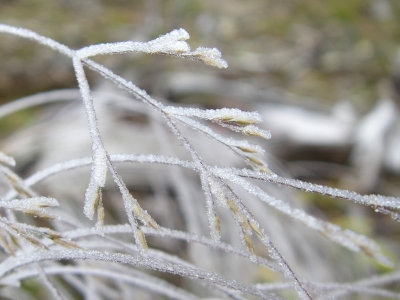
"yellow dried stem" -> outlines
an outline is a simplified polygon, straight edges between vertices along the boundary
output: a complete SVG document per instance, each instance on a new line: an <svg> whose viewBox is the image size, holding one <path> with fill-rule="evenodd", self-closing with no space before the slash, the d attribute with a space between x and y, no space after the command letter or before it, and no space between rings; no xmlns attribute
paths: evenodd
<svg viewBox="0 0 400 300"><path fill-rule="evenodd" d="M19 187L19 186L13 184L12 186L14 190L18 193L18 195L25 197L31 197L32 195L32 194L28 192L24 189Z"/></svg>
<svg viewBox="0 0 400 300"><path fill-rule="evenodd" d="M241 127L249 125L259 123L255 120L247 119L249 120L241 119L236 119L232 117L223 117L218 119L219 121L228 125L239 126Z"/></svg>
<svg viewBox="0 0 400 300"><path fill-rule="evenodd" d="M251 136L260 137L266 139L270 139L270 135L269 132L267 132L256 127L250 124L250 125L245 127L241 129L241 132L246 135Z"/></svg>
<svg viewBox="0 0 400 300"><path fill-rule="evenodd" d="M20 195L27 197L31 197L35 195L29 190L22 186L17 177L12 174L4 174L6 178L10 183L15 191Z"/></svg>
<svg viewBox="0 0 400 300"><path fill-rule="evenodd" d="M243 152L250 153L258 153L258 151L252 148L241 146L236 146L236 148L237 148Z"/></svg>
<svg viewBox="0 0 400 300"><path fill-rule="evenodd" d="M9 182L13 184L17 184L18 182L16 178L10 174L4 173L4 175Z"/></svg>
<svg viewBox="0 0 400 300"><path fill-rule="evenodd" d="M14 236L8 233L7 234L8 238L9 238L11 243L15 245L16 248L21 248L21 246L17 238Z"/></svg>
<svg viewBox="0 0 400 300"><path fill-rule="evenodd" d="M132 209L132 211L135 217L139 219L143 219L143 209L136 203L134 203Z"/></svg>
<svg viewBox="0 0 400 300"><path fill-rule="evenodd" d="M226 197L226 201L228 205L232 212L236 215L238 214L238 210L236 206L233 202L233 201L227 198Z"/></svg>
<svg viewBox="0 0 400 300"><path fill-rule="evenodd" d="M249 224L249 223L244 215L240 214L239 216L239 220L242 227L242 230L245 232L250 235L252 233L251 228Z"/></svg>
<svg viewBox="0 0 400 300"><path fill-rule="evenodd" d="M263 168L259 168L258 171L265 173L271 174L272 173L271 170L267 169L269 168L261 167Z"/></svg>
<svg viewBox="0 0 400 300"><path fill-rule="evenodd" d="M160 227L156 221L148 214L147 213L145 217L147 225L154 229L154 230L159 231Z"/></svg>
<svg viewBox="0 0 400 300"><path fill-rule="evenodd" d="M100 192L102 192L100 187L98 187L96 191L96 196L92 204L93 204L92 207L93 212L97 207L101 198L102 193Z"/></svg>
<svg viewBox="0 0 400 300"><path fill-rule="evenodd" d="M155 230L158 231L160 227L154 219L136 202L134 202L132 207L132 211L135 217L140 220L145 224L149 226Z"/></svg>
<svg viewBox="0 0 400 300"><path fill-rule="evenodd" d="M53 240L56 239L60 239L64 237L60 234L55 232L48 232L46 233L49 238Z"/></svg>
<svg viewBox="0 0 400 300"><path fill-rule="evenodd" d="M16 233L20 235L20 237L26 240L32 244L38 247L40 247L46 250L48 250L48 247L45 245L39 240L35 238L30 236L23 230L11 224L10 226L9 224L10 229L14 230ZM13 241L14 241L19 245L16 238L19 236L14 236L15 232L14 234L9 235L12 237L13 237Z"/></svg>
<svg viewBox="0 0 400 300"><path fill-rule="evenodd" d="M202 57L197 57L206 64L211 66L221 68L220 65L215 62L215 60Z"/></svg>
<svg viewBox="0 0 400 300"><path fill-rule="evenodd" d="M22 236L22 237L29 242L34 245L43 249L47 250L50 249L39 240L29 236L25 235Z"/></svg>
<svg viewBox="0 0 400 300"><path fill-rule="evenodd" d="M74 243L70 241L64 240L66 239L54 238L56 239L52 239L54 243L56 243L64 247L78 249L83 249L75 243Z"/></svg>
<svg viewBox="0 0 400 300"><path fill-rule="evenodd" d="M246 156L249 161L258 166L260 166L264 168L266 167L264 163L260 160L253 156L249 156L251 155L247 156Z"/></svg>
<svg viewBox="0 0 400 300"><path fill-rule="evenodd" d="M195 58L211 66L213 66L219 68L227 68L228 65L226 61L221 58L221 54L218 49L213 48L213 49L209 48L199 47L192 52L184 53L184 56Z"/></svg>
<svg viewBox="0 0 400 300"><path fill-rule="evenodd" d="M214 215L215 223L215 229L219 237L221 236L221 226L219 217L216 215Z"/></svg>
<svg viewBox="0 0 400 300"><path fill-rule="evenodd" d="M52 216L40 211L34 210L23 210L24 213L46 220L53 220L56 219Z"/></svg>
<svg viewBox="0 0 400 300"><path fill-rule="evenodd" d="M258 226L258 225L250 221L249 223L248 221L248 223L253 231L261 238L264 238L264 235Z"/></svg>
<svg viewBox="0 0 400 300"><path fill-rule="evenodd" d="M145 236L142 231L138 228L137 227L137 231L139 239L140 245L142 249L147 250L148 248L147 242Z"/></svg>
<svg viewBox="0 0 400 300"><path fill-rule="evenodd" d="M41 208L45 208L57 206L52 204L46 203L40 203L36 205L38 206L37 207Z"/></svg>
<svg viewBox="0 0 400 300"><path fill-rule="evenodd" d="M360 248L363 253L372 258L375 258L375 254L372 250L371 252L371 249L362 245L359 245Z"/></svg>
<svg viewBox="0 0 400 300"><path fill-rule="evenodd" d="M239 212L239 211L237 207L233 202L233 201L227 198L227 203L231 210L234 215L235 215L244 234L251 234L251 226L248 221L246 216Z"/></svg>
<svg viewBox="0 0 400 300"><path fill-rule="evenodd" d="M96 226L99 227L103 227L104 225L104 220L105 214L103 205L100 205L97 209L97 219Z"/></svg>
<svg viewBox="0 0 400 300"><path fill-rule="evenodd" d="M244 236L245 243L248 249L252 256L253 254L254 256L254 249L252 241L250 236L245 233L244 234L243 232Z"/></svg>

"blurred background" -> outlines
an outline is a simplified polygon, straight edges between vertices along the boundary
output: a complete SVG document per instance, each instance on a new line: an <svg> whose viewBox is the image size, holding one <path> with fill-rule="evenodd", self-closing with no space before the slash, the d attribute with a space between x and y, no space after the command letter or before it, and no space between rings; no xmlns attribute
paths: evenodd
<svg viewBox="0 0 400 300"><path fill-rule="evenodd" d="M145 41L176 28L184 28L190 33L192 49L198 46L217 47L230 65L227 70L216 70L198 63L175 58L144 55L108 56L95 59L144 89L157 99L166 99L171 102L208 108L231 107L259 111L264 117L263 128L271 130L272 140L265 142L270 168L280 174L327 185L354 190L363 193L377 193L400 197L400 2L393 0L318 0L298 1L290 0L270 1L266 0L238 1L185 0L107 1L47 0L25 1L0 0L0 22L30 29L74 48L78 48L95 43L129 40ZM76 88L77 84L69 60L38 45L2 34L0 45L0 102L4 103L29 94L61 88ZM315 210L325 218L339 225L388 241L392 249L399 249L400 227L388 217L374 214L372 210L359 208L339 200L333 200L316 195L299 193L298 197L302 198L311 211ZM0 120L0 147L14 149L8 145L16 129L27 127L43 115L40 109L31 109ZM102 82L97 75L87 72L93 88L102 86Z"/></svg>

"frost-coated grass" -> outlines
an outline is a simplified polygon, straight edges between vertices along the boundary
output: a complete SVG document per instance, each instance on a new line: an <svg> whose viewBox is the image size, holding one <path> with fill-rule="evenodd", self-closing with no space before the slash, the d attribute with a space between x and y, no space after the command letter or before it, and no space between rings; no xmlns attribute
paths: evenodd
<svg viewBox="0 0 400 300"><path fill-rule="evenodd" d="M0 266L0 285L11 288L19 285L21 281L36 277L53 299L70 299L72 290L86 299L131 299L138 290L145 290L153 297L160 295L175 299L193 299L208 297L240 299L248 297L264 299L284 297L296 293L299 298L339 298L354 294L399 298L400 293L385 287L400 280L400 273L395 271L349 283L315 282L305 274L299 275L294 265L288 261L270 234L273 229L268 220L259 218L260 212L254 211L254 201L261 209L268 208L268 212L277 213L315 231L352 252L364 254L389 267L394 268L392 261L383 254L377 243L365 236L313 216L290 202L270 194L264 186L270 183L356 202L399 222L400 198L375 195L361 195L354 192L327 187L282 177L270 170L263 157L264 149L259 145L237 138L238 134L266 139L271 138L269 131L258 127L262 117L256 112L245 112L238 109L220 109L210 110L171 106L156 100L130 82L89 58L93 56L137 52L175 56L198 61L221 69L228 66L217 49L200 47L192 51L187 42L189 35L184 29L175 30L148 42L123 42L92 45L76 50L26 29L0 24L0 32L31 40L70 58L78 84L80 99L85 111L91 144L91 157L83 157L61 162L23 178L12 170L16 163L11 153L0 153L0 179L9 187L1 196L0 245L4 252ZM149 117L161 121L187 153L191 160L158 154L110 153L103 141L96 112L93 93L86 76L86 67L96 72L130 94L132 102L140 101L148 107ZM158 165L171 169L171 177L182 178L184 169L196 173L202 202L185 186L176 187L186 230L165 227L144 208L116 169L116 165ZM89 183L80 203L80 214L90 220L85 223L77 221L81 217L68 215L58 208L60 199L38 194L34 186L47 179L74 169L82 169L88 166L92 169L85 179ZM230 168L209 164L201 155L187 133L187 129L193 130L218 143L241 158L248 168ZM279 278L276 282L258 282L248 274L233 274L232 279L216 269L209 270L197 263L197 258L207 259L208 255L210 260L229 257L242 259L254 269L267 269ZM21 109L53 102L76 100L76 91L65 90L39 94L10 102L0 107L0 116L4 117ZM103 204L103 193L109 176L121 194L120 199L128 224L105 224L107 212ZM191 255L182 255L152 246L151 238L185 242ZM181 280L170 282L161 273L171 274L193 281ZM232 136L223 136L227 129L233 131ZM222 268L230 268L230 263L226 260ZM195 284L206 287L200 291ZM226 129L216 132L218 126ZM308 244L306 237L300 241ZM193 245L204 245L193 249ZM230 235L238 237L236 241Z"/></svg>

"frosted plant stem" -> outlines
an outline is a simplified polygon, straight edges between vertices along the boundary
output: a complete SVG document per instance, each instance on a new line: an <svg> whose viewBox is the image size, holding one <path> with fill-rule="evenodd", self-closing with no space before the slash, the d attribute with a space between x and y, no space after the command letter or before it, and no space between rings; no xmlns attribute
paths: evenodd
<svg viewBox="0 0 400 300"><path fill-rule="evenodd" d="M0 32L7 33L11 35L33 40L38 43L48 47L69 57L74 61L76 61L78 65L83 63L100 74L101 75L115 83L120 87L124 88L137 97L147 103L152 104L156 108L160 109L163 105L161 103L153 99L144 91L135 86L132 82L126 80L119 76L115 74L110 70L99 64L87 58L80 58L76 55L77 51L71 49L65 45L62 44L44 36L38 34L30 30L13 26L2 24L0 24ZM79 66L78 69L82 69Z"/></svg>
<svg viewBox="0 0 400 300"><path fill-rule="evenodd" d="M102 145L100 138L100 134L98 128L95 111L92 98L90 94L90 89L83 67L81 62L79 58L73 57L73 64L80 90L80 94L81 94L87 118L89 130L93 145L93 147L98 147Z"/></svg>
<svg viewBox="0 0 400 300"><path fill-rule="evenodd" d="M239 211L244 213L244 215L247 219L246 221L250 222L250 224L253 224L253 230L257 229L256 230L256 235L259 240L265 245L272 259L276 261L279 265L283 274L287 279L291 280L293 285L301 298L304 299L311 299L310 295L303 283L291 268L285 259L282 255L278 250L271 240L268 235L266 235L246 206L242 203L240 199L233 190L230 186L221 179L219 179L223 184L228 191L231 197L234 202L238 207Z"/></svg>
<svg viewBox="0 0 400 300"><path fill-rule="evenodd" d="M141 272L137 272L137 275L129 274L127 269L126 272L121 272L115 271L109 268L87 267L73 266L56 266L54 267L48 267L44 268L46 274L58 275L73 274L96 276L103 278L113 279L113 280L126 282L133 285L143 288L174 299L184 300L189 299L201 299L194 295L172 285L166 282L154 277ZM15 273L11 276L5 278L5 281L13 281L27 279L35 276L38 274L33 270L23 270L25 271Z"/></svg>
<svg viewBox="0 0 400 300"><path fill-rule="evenodd" d="M323 291L323 297L317 298L322 300L327 298L332 299L338 299L339 297L343 297L350 294L355 294L373 296L384 297L382 298L399 299L400 297L400 293L389 291L384 289L371 287L354 284L353 285L349 284L335 284L330 283L326 284L312 283L309 285L319 288Z"/></svg>
<svg viewBox="0 0 400 300"><path fill-rule="evenodd" d="M181 133L176 126L169 115L165 111L162 104L152 98L144 91L138 88L132 83L115 74L109 70L98 64L85 59L84 62L90 67L96 70L104 76L135 95L135 96L151 106L155 107L157 111L161 112L167 124L178 139L190 153L195 163L200 169L200 178L206 200L207 213L211 237L216 240L219 240L219 235L216 231L216 223L213 199L207 181L207 179L210 175L199 156L188 141Z"/></svg>
<svg viewBox="0 0 400 300"><path fill-rule="evenodd" d="M399 198L376 195L368 195L364 196L354 192L327 187L282 177L272 174L268 174L245 169L223 168L212 166L205 166L211 170L213 174L218 176L222 173L233 174L244 178L257 179L293 187L310 192L318 192L322 194L337 198L341 198L353 201L363 205L363 201L377 199L375 205L386 205L396 208L397 204L400 200ZM193 163L175 158L160 155L120 154L114 154L110 156L113 162L157 163L161 164L174 165L190 169L197 172L198 168ZM91 158L81 158L57 164L47 169L35 173L25 180L25 185L30 186L43 179L61 172L80 167L90 164ZM3 199L9 199L16 194L12 192L3 197ZM370 205L374 205L372 201Z"/></svg>
<svg viewBox="0 0 400 300"><path fill-rule="evenodd" d="M123 89L127 91L138 99L147 104L151 106L157 111L163 111L164 107L162 103L154 99L147 94L147 92L139 88L131 82L116 74L107 68L102 65L95 62L89 59L82 59L82 63L86 65L91 69L99 74L105 78L116 84L118 87Z"/></svg>
<svg viewBox="0 0 400 300"><path fill-rule="evenodd" d="M207 179L210 175L199 156L188 141L178 129L169 115L165 110L162 104L152 98L144 91L138 88L132 83L115 74L102 66L89 60L82 60L89 66L104 76L135 95L138 98L160 111L167 124L178 139L189 152L191 155L194 161L198 166L200 170L200 178L206 200L207 213L210 231L212 239L218 240L219 236L216 230L216 222L213 202L211 192L208 185Z"/></svg>
<svg viewBox="0 0 400 300"><path fill-rule="evenodd" d="M90 93L90 88L82 65L81 58L77 57L77 52L71 49L66 46L46 37L40 35L32 31L25 29L2 24L0 24L0 32L9 33L9 34L33 40L37 42L61 53L71 58L74 68L79 86L87 117L90 135L91 136L93 153L92 172L88 189L91 202L86 209L86 214L89 218L93 217L94 202L97 194L99 193L98 189L105 185L106 159L107 153L102 143L98 129L96 117L92 99ZM85 59L86 63L91 64L91 60ZM124 202L126 209L130 208ZM134 223L132 217L130 219L131 223ZM93 65L98 66L98 65L93 62ZM112 168L111 163L108 167ZM134 240L138 241L137 236ZM105 68L101 67L100 69L104 70ZM130 213L127 211L128 217Z"/></svg>
<svg viewBox="0 0 400 300"><path fill-rule="evenodd" d="M127 214L128 220L131 226L135 241L139 248L140 253L144 256L145 245L143 245L144 242L141 237L141 233L139 230L137 222L134 216L132 215L133 205L138 205L136 199L130 196L130 193L124 182L120 176L115 170L108 156L107 157L107 161L109 166L110 172L115 182L119 188L122 195L125 210ZM131 202L134 201L134 203Z"/></svg>
<svg viewBox="0 0 400 300"><path fill-rule="evenodd" d="M212 286L222 286L246 294L262 297L264 296L258 289L244 285L235 281L231 281L225 280L215 273L194 269L181 265L178 267L174 264L162 262L155 258L149 256L141 257L118 253L111 253L92 250L70 250L65 249L61 250L39 251L24 255L20 255L16 258L10 257L0 263L0 278L6 274L18 268L32 263L36 263L42 261L55 261L67 259L80 260L89 260L120 263L173 274L192 279L202 280Z"/></svg>
<svg viewBox="0 0 400 300"><path fill-rule="evenodd" d="M90 300L101 300L100 296L98 295L99 293L99 291L96 278L85 276L85 299Z"/></svg>
<svg viewBox="0 0 400 300"><path fill-rule="evenodd" d="M56 289L52 283L51 283L43 269L38 262L36 265L36 269L38 270L39 279L40 278L51 294L53 298L53 299L58 300L65 300L65 299L58 289Z"/></svg>
<svg viewBox="0 0 400 300"><path fill-rule="evenodd" d="M39 172L24 181L4 165L15 166L14 158L0 152L1 170L13 189L0 200L8 218L0 217L0 226L7 240L21 241L22 247L15 242L17 256L3 260L0 264L0 275L9 276L15 270L28 264L38 265L42 261L51 261L55 264L58 260L73 259L79 264L81 259L119 263L169 273L206 283L232 299L242 299L242 294L268 298L260 288L246 286L238 282L227 280L215 273L205 271L181 259L175 258L161 251L149 249L147 253L145 235L182 239L189 244L195 242L241 256L254 263L267 266L285 276L302 299L311 299L310 292L329 291L332 298L355 292L389 297L397 294L386 290L367 286L359 282L353 285L315 284L299 279L268 235L264 234L263 230L242 201L228 184L238 186L251 195L288 216L327 236L332 240L355 252L361 251L383 263L390 264L373 241L364 236L316 218L299 209L294 208L284 201L272 197L262 189L251 183L250 179L257 179L338 198L342 198L371 207L377 212L388 215L399 222L400 198L375 195L363 196L353 192L326 187L281 177L273 173L263 173L242 169L219 168L207 165L190 141L177 126L179 122L227 146L254 167L268 172L266 165L254 155L263 153L261 147L246 142L225 137L214 132L211 127L195 120L199 119L216 124L241 134L270 138L270 133L255 126L261 119L260 114L232 109L208 110L190 109L165 106L129 81L88 58L99 55L133 52L155 53L202 61L207 64L221 68L228 67L218 50L200 47L192 52L186 41L190 35L183 29L175 30L149 42L136 42L132 41L94 45L75 50L48 38L26 29L0 24L0 32L32 40L69 57L72 61L87 119L92 146L92 157L65 162ZM104 147L99 130L91 91L84 69L84 65L111 81L151 108L152 112L163 118L170 130L191 156L192 162L159 155L109 155ZM90 229L66 232L78 239L85 246L96 250L65 249L72 245L62 240L56 231L18 222L12 210L30 209L38 215L46 215L30 186L46 178L85 165L91 165L91 174L85 195L84 214L92 220L96 209L100 220L102 206L101 191L105 184L108 169L122 196L124 206L130 226L114 227L96 226ZM199 175L207 213L207 218L211 239L189 233L174 231L158 226L130 193L123 180L114 167L112 162L161 163L190 169ZM219 220L215 210L216 203L225 203L219 198L217 181L232 199L224 201L229 205L235 221L242 231L243 244L247 247L248 253L220 241ZM0 117L28 107L63 100L70 100L74 97L66 92L58 95L54 92L25 98L0 107ZM251 243L254 233L267 249L273 263L255 255ZM107 230L113 234L124 232L133 235L136 245L131 245L103 235ZM63 298L46 277L47 268L37 270L35 274L39 274L55 299ZM143 284L146 280L132 282L125 278L126 282L157 291L157 284L149 279L150 285ZM109 253L105 250L121 251L133 250L134 256L120 253ZM116 287L127 293L127 284L117 282ZM93 289L100 288L97 281L91 279ZM19 193L25 200L14 199ZM165 296L183 297L181 293ZM85 240L83 236L90 236L94 239ZM7 241L1 244L7 248Z"/></svg>
<svg viewBox="0 0 400 300"><path fill-rule="evenodd" d="M221 170L214 170L214 174L218 176L234 183L277 210L301 222L311 228L330 238L330 239L355 252L363 252L372 257L381 263L392 267L392 262L380 253L380 249L376 243L364 236L349 230L343 230L338 226L328 222L323 221L314 217L299 209L293 208L288 204L267 194L260 188L233 173L224 172Z"/></svg>
<svg viewBox="0 0 400 300"><path fill-rule="evenodd" d="M306 214L302 210L294 209L287 204L266 194L261 189L233 174L244 171L242 170L218 168L213 167L212 171L214 175L236 182L243 187L249 192L265 201L282 212L296 218L315 230L329 233L328 237L349 249L355 251L359 251L359 245L355 245L351 239L357 238L357 243L365 244L364 246L371 247L372 254L377 251L375 246L365 237L357 235L348 230L344 231L337 226L329 223L324 222ZM157 163L177 165L196 170L199 168L192 163L183 161L168 157L149 155L121 155L112 155L111 160L116 161L125 162L124 161ZM62 163L41 171L33 175L27 179L25 185L30 186L47 177L62 171L89 164L91 159L85 158L80 160L73 160L69 162ZM378 255L376 258L381 261L388 264L389 262ZM9 194L4 199L9 199L14 194Z"/></svg>
<svg viewBox="0 0 400 300"><path fill-rule="evenodd" d="M84 213L89 219L93 219L95 211L100 201L98 200L101 196L101 188L105 186L107 168L106 161L106 157L107 153L102 143L98 126L92 96L91 98L90 88L81 62L79 58L73 56L73 65L79 86L82 99L84 106L88 124L89 132L92 144L92 162L91 173L88 186L86 190L85 196Z"/></svg>
<svg viewBox="0 0 400 300"><path fill-rule="evenodd" d="M392 291L387 291L383 289L375 288L375 286L385 285L392 284L396 282L400 282L400 272L398 271L393 273L373 276L373 277L363 279L350 283L334 283L320 284L324 287L332 287L338 290L327 295L334 297L340 297L347 294L350 292L360 293L364 293L364 289L370 290L372 295L377 295L383 297L391 298L395 299L400 297L399 293L397 293L397 297ZM316 285L319 286L318 282Z"/></svg>
<svg viewBox="0 0 400 300"><path fill-rule="evenodd" d="M242 178L235 176L235 173L244 172L242 170L219 168L211 168L214 175L218 177L224 178L237 183L249 192L282 212L291 216L301 221L315 230L329 234L328 237L349 249L355 251L360 251L360 245L371 248L371 253L375 253L377 250L375 245L370 242L367 238L360 235L355 235L350 230L343 231L338 226L319 220L314 217L308 215L302 210L292 208L287 204L266 194L258 187L251 184ZM196 170L199 168L191 163L167 157L150 155L113 155L111 160L120 161L154 162L177 165ZM26 185L29 186L51 175L71 168L75 168L79 166L89 164L88 158L80 160L75 160L57 165L33 175L26 180ZM384 263L389 264L389 262L378 255L376 258ZM359 245L354 244L350 239L356 238ZM9 199L14 194L9 194L4 199Z"/></svg>
<svg viewBox="0 0 400 300"><path fill-rule="evenodd" d="M73 58L75 51L64 45L44 36L38 34L30 30L23 28L21 28L4 24L0 24L0 32L6 33L35 41L36 42L50 48L67 56Z"/></svg>
<svg viewBox="0 0 400 300"><path fill-rule="evenodd" d="M57 90L40 93L24 97L1 105L0 108L0 119L15 112L28 108L50 103L57 103L63 101L74 101L79 100L80 96L79 90L75 89L65 89L61 90Z"/></svg>
<svg viewBox="0 0 400 300"><path fill-rule="evenodd" d="M251 144L244 140L238 140L231 138L227 138L220 135L215 132L208 127L204 125L199 122L189 118L177 115L175 118L184 124L202 133L216 141L227 147L232 151L241 157L243 157L247 160L248 159L245 155L244 156L245 152L239 150L242 149L248 149L252 152L262 154L265 152L260 146Z"/></svg>
<svg viewBox="0 0 400 300"><path fill-rule="evenodd" d="M340 198L352 201L358 204L374 207L379 206L394 209L400 209L400 198L377 195L364 195L351 191L325 186L302 181L300 180L282 177L276 174L268 174L245 169L236 169L231 171L239 176L255 179L267 181L287 186L308 192L313 192L336 198Z"/></svg>
<svg viewBox="0 0 400 300"><path fill-rule="evenodd" d="M397 299L400 298L400 294L380 288L377 288L366 285L359 284L359 282L349 283L350 284L342 283L334 283L306 282L305 285L319 291L320 295L324 295L315 299L322 299L320 300L329 299L337 299L345 296L351 294L367 295L372 296L377 296L385 298ZM284 282L280 283L256 284L255 286L261 290L266 291L273 291L286 290L291 288L293 286L289 283Z"/></svg>
<svg viewBox="0 0 400 300"><path fill-rule="evenodd" d="M156 108L156 111L160 112L166 121L167 124L178 139L190 153L195 163L201 169L200 176L201 182L206 199L206 203L209 226L211 235L213 239L218 240L219 236L216 231L214 206L211 193L206 179L209 175L200 158L187 140L180 132L170 117L165 111L163 105L149 96L146 92L136 87L133 83L126 80L100 65L92 61L85 59L84 61L88 66L101 74L108 79L114 82L119 86L127 90L145 103Z"/></svg>
<svg viewBox="0 0 400 300"><path fill-rule="evenodd" d="M297 276L291 268L278 250L269 238L265 236L262 240L263 244L267 246L273 259L277 261L280 265L283 271L284 276L288 279L292 280L296 290L299 296L303 299L312 299L311 295L309 293L302 282L299 280Z"/></svg>
<svg viewBox="0 0 400 300"><path fill-rule="evenodd" d="M130 195L129 191L123 181L114 168L110 160L101 140L92 99L90 95L90 89L80 59L74 57L73 60L75 70L84 103L88 121L90 134L92 139L93 158L92 169L89 186L87 192L87 198L85 204L85 214L92 219L94 212L96 198L100 196L101 190L105 183L105 174L107 170L107 165L113 177L121 192L126 213L133 230L135 240L142 250L146 249L145 241L138 227L136 219L132 214L134 206L139 207L139 205L136 200ZM94 190L95 195L91 196L91 190Z"/></svg>
<svg viewBox="0 0 400 300"><path fill-rule="evenodd" d="M185 180L184 176L185 176L181 168L170 168L171 176L167 177L167 181L168 179L174 187L177 192L177 199L183 211L183 216L189 232L200 232L201 226L201 221L197 212L196 206L192 205L193 204L186 200L191 197L190 185L182 184ZM154 131L157 136L157 140L161 146L165 148L167 152L172 152L172 147L171 142L167 134L168 132L166 128L162 126L160 122L154 117L155 113L152 113L151 124L154 129ZM114 158L112 155L112 159Z"/></svg>
<svg viewBox="0 0 400 300"><path fill-rule="evenodd" d="M242 251L242 250L225 243L221 242L216 243L211 239L191 233L184 232L161 227L157 231L149 227L141 227L141 229L146 235L150 235L158 237L170 238L184 241L189 244L194 243L198 243L214 249L220 250L226 253L234 254L246 258L253 262L266 267L274 271L279 272L281 271L277 264L264 258L256 256L255 260L251 260L247 252ZM105 225L102 229L92 228L83 228L64 232L64 236L71 239L78 239L90 236L97 235L102 237L109 234L132 233L132 228L128 225Z"/></svg>
<svg viewBox="0 0 400 300"><path fill-rule="evenodd" d="M200 173L200 177L202 189L206 199L207 214L208 218L209 228L211 234L211 238L216 241L220 239L219 235L216 230L216 221L214 208L214 204L210 188L208 183L208 179L211 175L207 170L202 160L198 154L183 134L182 134L168 115L169 114L164 113L163 116L171 130L177 138L180 141L190 154L194 162L199 169Z"/></svg>
<svg viewBox="0 0 400 300"><path fill-rule="evenodd" d="M291 280L297 291L299 295L302 299L311 299L311 297L303 285L293 271L279 252L270 240L269 238L264 235L261 239L263 243L267 248L271 256L274 260L278 262L283 272L284 276ZM251 261L258 260L254 255L252 257L248 257ZM256 220L252 220L253 224ZM132 247L130 246L127 245L127 247Z"/></svg>
<svg viewBox="0 0 400 300"><path fill-rule="evenodd" d="M165 261L168 265L169 263L173 264L178 268L189 268L199 273L205 272L204 270L199 268L192 264L175 256L167 254L161 251L155 250L148 250L148 255L161 261ZM106 237L107 240L111 242L112 247L115 247L117 245L121 246L121 247L134 255L138 254L138 249L135 245L127 244L116 239ZM214 288L220 291L224 294L229 295L233 299L244 299L236 295L235 295L233 291L228 288L219 285L215 285ZM212 273L216 276L219 276L215 273ZM205 285L201 281L200 284ZM93 247L96 248L96 246Z"/></svg>
<svg viewBox="0 0 400 300"><path fill-rule="evenodd" d="M35 197L36 193L31 189L27 186L25 184L23 179L21 178L13 171L10 168L3 166L0 163L0 175L4 176L6 180L14 191L24 197Z"/></svg>

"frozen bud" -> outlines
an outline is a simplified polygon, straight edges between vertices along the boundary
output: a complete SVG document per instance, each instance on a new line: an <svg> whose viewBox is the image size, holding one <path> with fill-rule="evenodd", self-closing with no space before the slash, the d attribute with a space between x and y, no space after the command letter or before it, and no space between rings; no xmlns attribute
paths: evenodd
<svg viewBox="0 0 400 300"><path fill-rule="evenodd" d="M219 68L227 68L228 66L227 62L222 58L221 53L218 49L214 48L210 48L200 47L191 52L187 54L191 56L202 61L206 64Z"/></svg>
<svg viewBox="0 0 400 300"><path fill-rule="evenodd" d="M150 49L149 53L155 53L178 54L188 52L190 51L190 46L184 41L190 38L188 33L183 29L176 29L151 41L147 43Z"/></svg>

